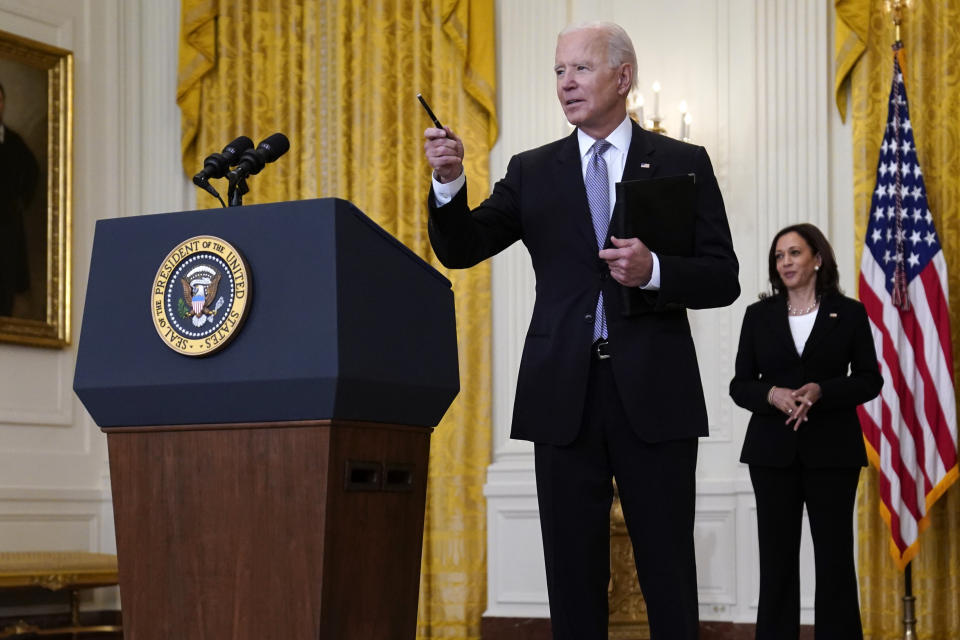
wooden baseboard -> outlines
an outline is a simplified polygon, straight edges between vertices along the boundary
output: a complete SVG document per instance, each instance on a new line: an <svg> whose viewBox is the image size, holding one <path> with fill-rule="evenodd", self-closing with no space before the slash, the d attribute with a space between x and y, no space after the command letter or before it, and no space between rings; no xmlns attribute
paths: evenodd
<svg viewBox="0 0 960 640"><path fill-rule="evenodd" d="M483 640L551 640L551 628L549 619L539 618L503 618L483 617L481 625L481 636ZM700 621L700 640L753 640L755 625L713 621ZM801 626L799 640L814 640L813 626Z"/></svg>

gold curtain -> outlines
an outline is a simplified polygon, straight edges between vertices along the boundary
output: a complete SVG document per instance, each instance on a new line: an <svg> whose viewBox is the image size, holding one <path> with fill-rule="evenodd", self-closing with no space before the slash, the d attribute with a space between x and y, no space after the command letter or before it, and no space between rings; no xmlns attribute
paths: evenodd
<svg viewBox="0 0 960 640"><path fill-rule="evenodd" d="M960 55L960 0L915 0L907 11L900 31L906 54L904 70L910 113L930 207L949 268L948 283L952 294L951 319L955 381L960 380L956 369L960 361L960 179L956 170L960 165L960 74L955 63ZM838 108L844 113L846 81L850 83L853 138L856 257L859 262L885 123L892 73L893 26L881 0L835 0L837 23L835 84ZM960 489L954 485L930 510L931 527L920 535L919 551L912 564L914 594L917 598L917 629L920 640L960 639ZM864 473L858 504L859 575L865 639L873 640L902 638L903 579L889 552L889 530L880 515L876 472L872 467Z"/></svg>
<svg viewBox="0 0 960 640"><path fill-rule="evenodd" d="M178 101L182 111L183 169L190 176L202 166L204 156L242 133L256 140L282 130L291 140L291 152L251 180L247 203L335 196L349 200L452 280L457 310L461 392L432 437L417 638L479 638L486 593L486 522L482 486L490 454L491 420L490 273L488 264L465 271L445 272L432 253L426 233L426 200L430 173L423 156L423 130L430 124L414 95L423 92L440 119L463 137L473 206L486 194L489 183L488 153L497 135L495 109L494 0L182 0ZM216 201L199 192L201 206L216 206Z"/></svg>

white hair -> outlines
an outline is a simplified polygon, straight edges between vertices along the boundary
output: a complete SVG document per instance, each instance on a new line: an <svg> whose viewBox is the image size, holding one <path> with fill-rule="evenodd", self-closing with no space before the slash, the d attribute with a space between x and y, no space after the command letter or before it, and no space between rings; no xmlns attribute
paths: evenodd
<svg viewBox="0 0 960 640"><path fill-rule="evenodd" d="M638 85L638 75L637 58L633 44L625 29L616 23L604 21L593 21L569 26L565 28L558 34L558 38L571 33L584 30L596 30L602 32L606 39L608 51L608 62L612 68L618 68L621 64L629 63L632 69L631 82L631 88Z"/></svg>

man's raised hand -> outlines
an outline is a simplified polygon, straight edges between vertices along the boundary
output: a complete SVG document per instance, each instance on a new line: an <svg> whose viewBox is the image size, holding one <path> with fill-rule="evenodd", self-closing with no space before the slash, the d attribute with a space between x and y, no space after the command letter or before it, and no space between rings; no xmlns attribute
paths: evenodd
<svg viewBox="0 0 960 640"><path fill-rule="evenodd" d="M447 125L442 129L432 127L425 130L424 135L426 139L424 149L427 161L434 170L434 174L437 180L442 183L447 183L459 177L463 172L463 165L464 147L462 141Z"/></svg>

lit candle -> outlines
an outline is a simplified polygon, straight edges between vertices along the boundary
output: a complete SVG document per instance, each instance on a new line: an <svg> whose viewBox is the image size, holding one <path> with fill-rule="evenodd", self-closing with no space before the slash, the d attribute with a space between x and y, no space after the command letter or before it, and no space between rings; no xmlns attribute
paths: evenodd
<svg viewBox="0 0 960 640"><path fill-rule="evenodd" d="M679 108L681 115L680 139L683 140L687 138L687 133L686 128L687 124L686 120L687 110L687 104L685 100L680 101Z"/></svg>
<svg viewBox="0 0 960 640"><path fill-rule="evenodd" d="M659 119L659 95L661 88L661 84L656 80L653 84L652 88L654 95L654 112L653 117L655 120Z"/></svg>
<svg viewBox="0 0 960 640"><path fill-rule="evenodd" d="M684 125L684 132L685 134L683 138L685 141L689 141L691 135L690 130L691 117L689 113L686 113L683 119Z"/></svg>

